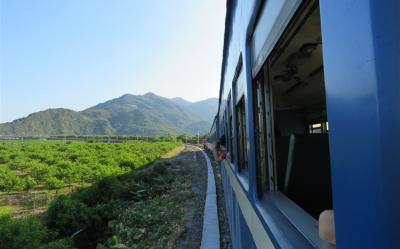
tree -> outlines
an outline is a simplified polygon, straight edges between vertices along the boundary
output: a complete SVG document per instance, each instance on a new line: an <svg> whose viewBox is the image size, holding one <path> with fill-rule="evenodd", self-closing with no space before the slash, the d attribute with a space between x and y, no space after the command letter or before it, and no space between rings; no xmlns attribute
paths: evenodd
<svg viewBox="0 0 400 249"><path fill-rule="evenodd" d="M34 162L36 163L32 164L31 173L32 176L39 181L44 181L47 177L52 176L55 172L54 168L51 166L45 164Z"/></svg>
<svg viewBox="0 0 400 249"><path fill-rule="evenodd" d="M19 177L13 174L10 170L6 168L0 167L0 191L3 191L8 192L14 190L18 191L23 189L23 183Z"/></svg>
<svg viewBox="0 0 400 249"><path fill-rule="evenodd" d="M24 181L24 189L28 191L34 188L37 184L37 182L31 177L29 176L25 178Z"/></svg>
<svg viewBox="0 0 400 249"><path fill-rule="evenodd" d="M50 189L57 189L61 188L65 186L65 183L61 180L60 180L55 177L51 176L45 179L45 183L44 183L47 188Z"/></svg>

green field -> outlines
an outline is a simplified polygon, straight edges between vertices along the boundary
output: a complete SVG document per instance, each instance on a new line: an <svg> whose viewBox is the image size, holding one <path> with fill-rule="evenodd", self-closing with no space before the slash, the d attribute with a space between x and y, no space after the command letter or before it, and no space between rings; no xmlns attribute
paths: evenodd
<svg viewBox="0 0 400 249"><path fill-rule="evenodd" d="M50 201L57 195L70 192L98 181L104 177L122 175L134 169L142 167L159 158L164 154L176 147L180 143L170 142L140 142L136 141L116 143L88 142L72 141L74 142L34 140L30 141L6 141L0 142L0 209L6 209L11 210L14 216L20 216L31 213L39 213L45 210Z"/></svg>
<svg viewBox="0 0 400 249"><path fill-rule="evenodd" d="M172 158L183 149L180 142L124 142L120 143L44 141L6 141L0 143L0 227L0 249L64 249L83 248L87 249L136 248L171 248L183 221L184 208L181 204L191 195L190 182L187 173L169 169L170 165L180 161Z"/></svg>

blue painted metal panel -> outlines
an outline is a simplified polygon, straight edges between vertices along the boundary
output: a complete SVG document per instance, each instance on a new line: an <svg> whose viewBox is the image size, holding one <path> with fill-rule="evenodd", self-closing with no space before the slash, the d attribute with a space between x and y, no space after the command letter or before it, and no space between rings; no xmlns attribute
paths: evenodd
<svg viewBox="0 0 400 249"><path fill-rule="evenodd" d="M243 249L256 248L254 241L251 234L248 226L245 220L233 190L225 169L225 167L221 167L221 171L224 191L226 210L228 220L230 229L231 236L233 248L238 249Z"/></svg>
<svg viewBox="0 0 400 249"><path fill-rule="evenodd" d="M225 202L226 212L230 230L231 240L232 238L232 243L234 243L235 234L234 233L234 227L235 229L234 222L233 212L234 210L234 199L233 190L229 182L229 180L227 176L226 171L224 167L220 167L221 171L222 181L223 185Z"/></svg>
<svg viewBox="0 0 400 249"><path fill-rule="evenodd" d="M400 177L400 154L396 143L400 138L400 116L399 112L400 98L399 59L400 55L399 42L399 20L400 10L399 1L321 1L321 11L326 92L328 109L335 217L338 248L396 248L400 223L399 203Z"/></svg>
<svg viewBox="0 0 400 249"><path fill-rule="evenodd" d="M383 182L383 190L388 231L389 246L393 248L397 246L400 232L400 199L399 195L400 185L400 156L398 142L400 138L400 48L400 1L391 0L383 2L371 1L372 17L372 28L374 35L374 44L378 87L380 127L381 139L381 150L384 151L382 160Z"/></svg>

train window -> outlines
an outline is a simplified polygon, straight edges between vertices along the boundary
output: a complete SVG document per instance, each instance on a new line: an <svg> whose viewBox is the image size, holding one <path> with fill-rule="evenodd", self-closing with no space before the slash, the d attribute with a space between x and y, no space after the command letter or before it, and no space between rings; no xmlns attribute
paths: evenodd
<svg viewBox="0 0 400 249"><path fill-rule="evenodd" d="M317 2L311 1L301 8L292 21L255 79L253 90L255 113L255 130L257 161L257 185L260 192L271 188L271 182L275 184L274 188L280 191L315 218L323 211L332 207L328 128L323 70L322 47L319 7Z"/></svg>
<svg viewBox="0 0 400 249"><path fill-rule="evenodd" d="M225 133L224 131L225 137L225 141L226 149L230 148L228 147L229 145L229 135L230 137L228 126L228 118L227 120L228 114L228 109L226 109L225 114L224 122L225 126Z"/></svg>
<svg viewBox="0 0 400 249"><path fill-rule="evenodd" d="M223 118L222 123L224 125L220 128L224 129L222 131L222 135L224 139L223 143L222 147L223 146L225 150L226 150L228 138L227 135L228 137L227 130L228 132L227 128L226 115L226 111L223 116Z"/></svg>
<svg viewBox="0 0 400 249"><path fill-rule="evenodd" d="M322 133L322 127L321 123L316 123L318 124L311 124L310 127L310 134L315 134Z"/></svg>
<svg viewBox="0 0 400 249"><path fill-rule="evenodd" d="M229 118L230 128L230 159L233 164L234 161L234 142L233 125L233 118L231 113Z"/></svg>
<svg viewBox="0 0 400 249"><path fill-rule="evenodd" d="M231 103L231 94L229 94L227 105L228 113L229 132L229 150L230 160L233 164L234 160L234 150L233 152L234 146L234 142L233 137L234 139L233 128L233 119Z"/></svg>
<svg viewBox="0 0 400 249"><path fill-rule="evenodd" d="M242 171L247 170L248 166L247 159L247 147L246 126L245 104L244 96L242 96L238 103L236 107L236 126L238 134L237 138L238 150L238 163L239 171Z"/></svg>
<svg viewBox="0 0 400 249"><path fill-rule="evenodd" d="M309 125L309 133L311 134L315 134L328 133L329 128L328 123L329 122L324 122L320 123L314 123Z"/></svg>

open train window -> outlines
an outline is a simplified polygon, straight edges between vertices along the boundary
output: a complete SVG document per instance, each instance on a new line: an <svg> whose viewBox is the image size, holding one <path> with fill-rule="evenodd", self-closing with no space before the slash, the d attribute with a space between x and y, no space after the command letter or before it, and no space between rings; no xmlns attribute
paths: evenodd
<svg viewBox="0 0 400 249"><path fill-rule="evenodd" d="M301 7L287 28L255 79L253 85L256 152L257 182L258 191L275 190L280 191L315 218L323 211L327 209L332 209L332 203L328 130L328 121L326 109L325 86L323 71L322 46L319 6L317 1L309 1Z"/></svg>
<svg viewBox="0 0 400 249"><path fill-rule="evenodd" d="M242 171L247 170L248 166L247 159L247 146L246 125L245 103L245 101L244 96L245 95L243 95L237 104L236 109L236 126L238 134L237 138L238 150L238 163L239 171Z"/></svg>
<svg viewBox="0 0 400 249"><path fill-rule="evenodd" d="M228 127L228 110L227 107L225 113L224 118L225 130L224 135L225 133L225 146L227 150L229 145L230 140L229 139L230 135Z"/></svg>
<svg viewBox="0 0 400 249"><path fill-rule="evenodd" d="M221 141L222 143L222 147L223 145L224 149L226 149L228 140L228 135L229 135L228 133L226 117L226 111L225 111L223 116L222 123L223 126L221 127L222 129L222 135L224 140L222 141Z"/></svg>
<svg viewBox="0 0 400 249"><path fill-rule="evenodd" d="M233 124L233 116L231 102L231 94L229 94L227 104L228 115L229 137L229 150L230 160L233 164L234 160L234 143Z"/></svg>

